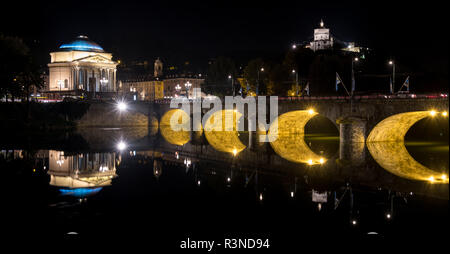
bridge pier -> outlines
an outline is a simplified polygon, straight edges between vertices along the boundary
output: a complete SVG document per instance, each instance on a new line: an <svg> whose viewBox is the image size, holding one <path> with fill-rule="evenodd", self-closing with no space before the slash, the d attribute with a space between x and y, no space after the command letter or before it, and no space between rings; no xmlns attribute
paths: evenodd
<svg viewBox="0 0 450 254"><path fill-rule="evenodd" d="M161 112L160 105L155 103L150 103L148 110L148 125L151 126L159 126L159 121L161 118L162 117Z"/></svg>
<svg viewBox="0 0 450 254"><path fill-rule="evenodd" d="M340 134L340 153L339 157L341 161L346 161L353 165L359 165L364 163L365 157L365 143L367 128L367 124L366 120L361 118L355 117L345 117L337 120L336 123L339 124Z"/></svg>

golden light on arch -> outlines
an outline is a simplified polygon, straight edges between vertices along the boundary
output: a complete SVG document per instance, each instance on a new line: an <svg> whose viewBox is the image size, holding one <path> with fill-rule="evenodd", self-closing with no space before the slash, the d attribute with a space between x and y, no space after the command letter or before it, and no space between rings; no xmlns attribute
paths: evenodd
<svg viewBox="0 0 450 254"><path fill-rule="evenodd" d="M219 151L224 152L230 153L236 156L240 152L247 147L239 140L236 126L236 122L232 119L234 118L238 119L242 117L242 115L240 112L232 110L221 110L215 112L206 120L204 128L206 138L210 145L215 149ZM225 131L225 121L233 121L233 131Z"/></svg>
<svg viewBox="0 0 450 254"><path fill-rule="evenodd" d="M297 163L304 163L310 165L326 163L326 159L318 155L311 150L304 140L304 128L308 121L318 114L311 109L303 110L293 111L283 114L278 117L278 121L274 121L269 128L268 136L277 136L275 141L270 143L275 152L281 157L287 160ZM276 137L270 137L271 139Z"/></svg>
<svg viewBox="0 0 450 254"><path fill-rule="evenodd" d="M190 138L189 125L190 127L190 118L188 114L184 111L180 109L173 109L166 112L161 119L160 124L160 130L163 137L168 143L181 146L189 142Z"/></svg>
<svg viewBox="0 0 450 254"><path fill-rule="evenodd" d="M391 116L378 123L370 133L367 139L367 146L370 153L380 166L391 173L400 177L413 180L427 181L431 183L448 183L448 177L444 174L438 172L428 168L416 161L408 152L405 146L404 138L410 127L420 120L430 116L432 117L436 116L437 112L433 110L429 111L421 111L402 113Z"/></svg>
<svg viewBox="0 0 450 254"><path fill-rule="evenodd" d="M424 118L429 116L433 116L433 111L417 111L415 112L410 112L397 114L389 117L385 119L376 125L370 133L367 139L367 142L377 142L384 141L393 142L404 141L404 137L409 129L413 125L420 120Z"/></svg>

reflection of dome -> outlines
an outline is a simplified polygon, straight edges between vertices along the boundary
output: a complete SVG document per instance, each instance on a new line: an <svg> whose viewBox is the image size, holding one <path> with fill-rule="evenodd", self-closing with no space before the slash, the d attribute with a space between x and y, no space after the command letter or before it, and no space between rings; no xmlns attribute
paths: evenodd
<svg viewBox="0 0 450 254"><path fill-rule="evenodd" d="M96 188L85 188L67 189L59 189L60 193L63 195L67 195L82 198L80 197L84 197L92 195L98 193L102 188L103 187L100 187Z"/></svg>
<svg viewBox="0 0 450 254"><path fill-rule="evenodd" d="M68 43L64 44L63 44L58 48L67 51L74 51L72 50L79 51L83 51L100 52L104 52L103 48L101 46L94 42L90 40L87 36L81 35L77 37L76 38L76 39Z"/></svg>

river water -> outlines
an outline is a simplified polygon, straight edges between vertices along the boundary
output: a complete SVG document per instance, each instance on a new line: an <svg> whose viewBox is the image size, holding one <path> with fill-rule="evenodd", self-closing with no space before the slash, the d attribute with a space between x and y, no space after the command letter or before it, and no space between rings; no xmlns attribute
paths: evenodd
<svg viewBox="0 0 450 254"><path fill-rule="evenodd" d="M0 160L3 182L3 205L8 208L8 217L15 223L8 231L15 237L41 237L71 241L91 241L95 239L118 239L147 244L152 248L162 247L179 250L181 240L189 239L222 241L226 238L269 239L271 248L300 248L309 238L322 240L345 237L368 238L394 238L399 235L441 235L439 228L448 225L448 142L441 140L412 139L399 144L349 147L341 144L336 133L317 132L290 136L276 144L258 142L256 133L243 132L206 137L205 133L173 133L163 128L92 128L69 133L14 135L2 139Z"/></svg>

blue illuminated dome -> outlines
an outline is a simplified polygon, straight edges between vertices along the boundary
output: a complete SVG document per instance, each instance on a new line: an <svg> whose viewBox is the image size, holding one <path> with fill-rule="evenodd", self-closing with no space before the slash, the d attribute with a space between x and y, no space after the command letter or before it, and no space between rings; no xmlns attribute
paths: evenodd
<svg viewBox="0 0 450 254"><path fill-rule="evenodd" d="M63 188L59 189L59 190L62 195L65 195L77 197L84 197L96 194L101 190L102 190L102 187L99 187L95 188L84 188L66 189Z"/></svg>
<svg viewBox="0 0 450 254"><path fill-rule="evenodd" d="M103 48L101 46L94 42L90 40L87 36L81 35L80 35L73 41L66 44L62 44L59 48L65 51L74 51L72 50L79 51L102 52L104 52Z"/></svg>

